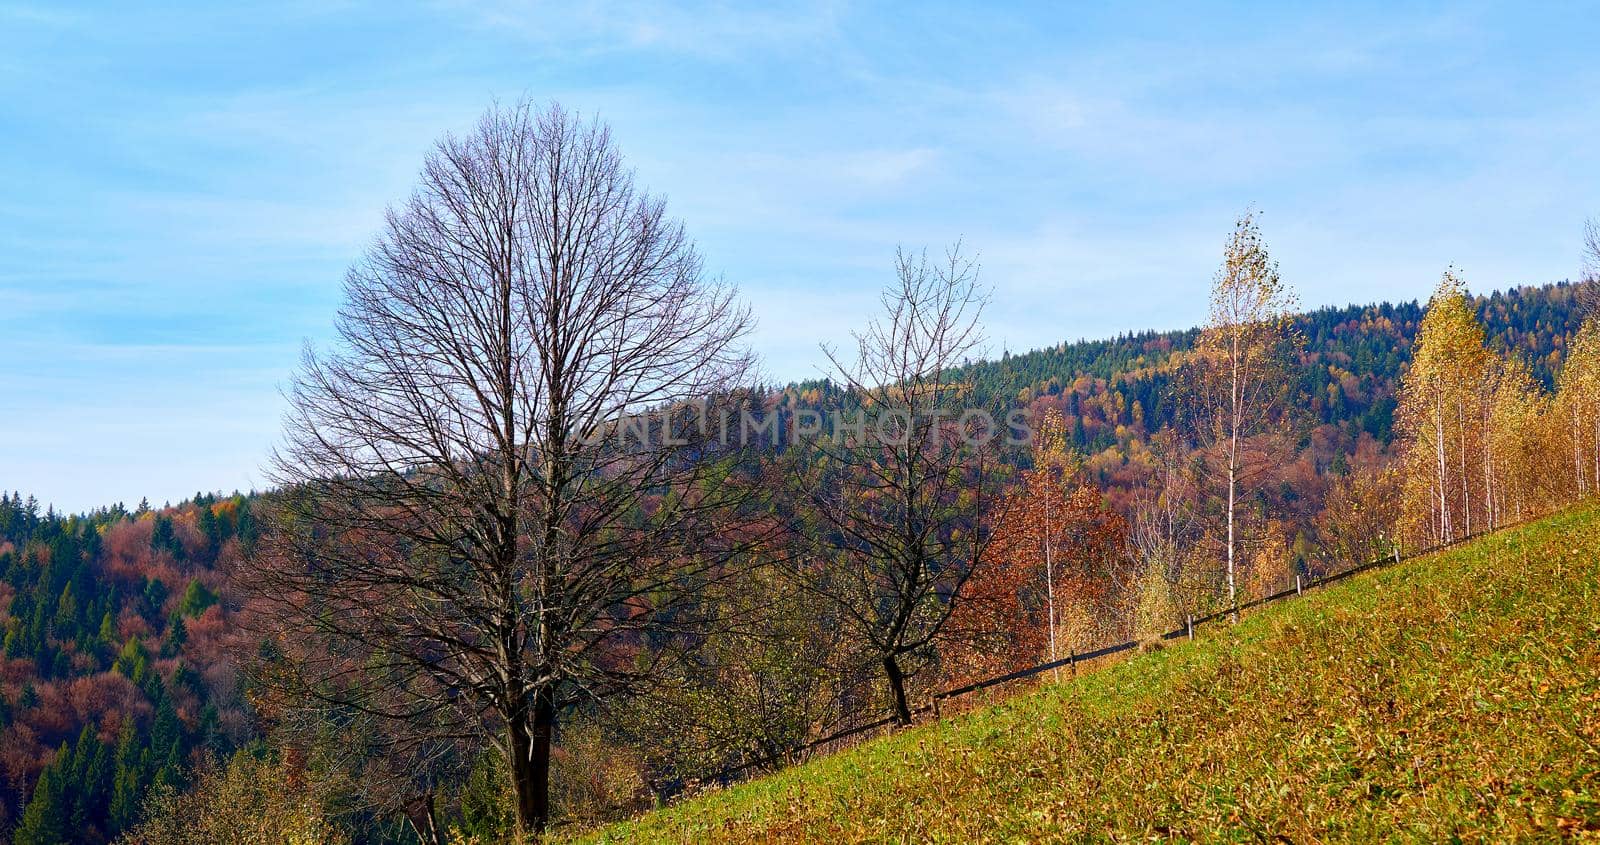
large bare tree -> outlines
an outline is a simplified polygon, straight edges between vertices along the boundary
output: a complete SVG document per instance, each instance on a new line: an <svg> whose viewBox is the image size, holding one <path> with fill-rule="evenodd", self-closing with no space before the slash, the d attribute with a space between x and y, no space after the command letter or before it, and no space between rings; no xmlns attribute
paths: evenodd
<svg viewBox="0 0 1600 845"><path fill-rule="evenodd" d="M604 124L526 102L492 109L464 136L446 136L427 157L415 193L388 214L381 235L348 275L333 349L307 352L292 391L284 444L274 457L275 481L282 485L271 541L250 572L256 604L284 647L285 681L303 703L389 725L388 741L418 749L492 745L504 756L524 834L548 823L551 744L559 715L569 704L635 690L657 670L675 625L686 624L694 587L741 551L725 521L740 495L714 442L684 407L742 382L751 363L741 344L750 320L732 289L706 276L698 252L660 200L637 189ZM618 425L621 416L648 409L661 412L648 428Z"/></svg>
<svg viewBox="0 0 1600 845"><path fill-rule="evenodd" d="M818 541L815 556L790 562L804 589L825 603L852 628L884 675L896 720L909 724L912 715L905 682L916 667L907 662L935 646L981 559L989 537L988 521L999 500L993 488L994 451L1007 435L999 430L985 446L969 442L976 419L961 416L972 391L959 377L959 368L982 341L978 321L985 297L977 285L977 266L956 247L940 262L930 262L925 253L897 255L895 281L880 295L884 312L857 336L854 357L825 349L835 375L847 389L845 418L836 417L833 431L806 444L815 460L799 480L809 534Z"/></svg>

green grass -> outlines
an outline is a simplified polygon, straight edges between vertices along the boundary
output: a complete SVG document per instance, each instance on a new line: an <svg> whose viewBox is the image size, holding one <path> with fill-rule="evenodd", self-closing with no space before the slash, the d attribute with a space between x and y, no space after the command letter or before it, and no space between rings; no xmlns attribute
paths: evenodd
<svg viewBox="0 0 1600 845"><path fill-rule="evenodd" d="M1600 509L1574 510L1440 554L1360 577L1260 611L1233 628L1215 627L1186 642L1013 698L1003 704L866 743L858 748L586 834L590 842L897 842L1186 841L1243 842L1600 840Z"/></svg>

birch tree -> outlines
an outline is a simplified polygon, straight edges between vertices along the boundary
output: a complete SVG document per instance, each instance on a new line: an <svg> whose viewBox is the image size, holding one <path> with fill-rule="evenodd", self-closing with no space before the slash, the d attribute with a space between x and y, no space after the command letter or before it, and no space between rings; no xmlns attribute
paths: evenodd
<svg viewBox="0 0 1600 845"><path fill-rule="evenodd" d="M1571 469L1573 491L1579 498L1600 492L1600 314L1588 318L1570 343L1558 384L1557 406L1563 421Z"/></svg>
<svg viewBox="0 0 1600 845"><path fill-rule="evenodd" d="M1067 486L1076 472L1080 459L1066 447L1065 427L1060 411L1046 412L1036 431L1032 452L1032 467L1022 473L1021 485L1009 494L1013 502L1006 510L1006 519L997 530L994 545L994 557L1004 557L1008 566L1038 573L1043 588L1045 610L1042 628L1046 659L1053 661L1058 658L1059 617L1057 611L1057 593L1063 552L1071 552L1066 547L1069 509Z"/></svg>
<svg viewBox="0 0 1600 845"><path fill-rule="evenodd" d="M1474 484L1478 482L1482 456L1477 447L1483 434L1481 410L1491 359L1484 346L1484 333L1457 273L1447 269L1432 297L1417 336L1410 366L1403 378L1397 415L1401 432L1401 447L1408 485L1404 515L1411 524L1421 526L1426 539L1433 543L1448 542L1473 532ZM1479 513L1480 526L1487 514Z"/></svg>
<svg viewBox="0 0 1600 845"><path fill-rule="evenodd" d="M1106 506L1101 492L1080 477L1081 457L1066 445L1066 429L1062 412L1051 408L1036 425L1029 468L1022 471L1020 481L1008 490L982 569L972 582L964 612L958 610L959 624L979 635L971 646L986 656L991 672L1014 670L1043 660L1054 661L1097 640L1102 623L1110 616L1107 600L1122 581L1128 530L1123 518Z"/></svg>
<svg viewBox="0 0 1600 845"><path fill-rule="evenodd" d="M1488 414L1485 426L1488 467L1485 472L1490 523L1497 526L1529 516L1547 499L1543 477L1554 468L1547 459L1551 444L1546 440L1547 430L1546 422L1550 401L1547 391L1536 381L1526 360L1519 355L1513 354L1502 362L1496 362L1493 392L1487 405Z"/></svg>
<svg viewBox="0 0 1600 845"><path fill-rule="evenodd" d="M1569 454L1572 491L1580 498L1600 490L1600 220L1586 220L1583 250L1582 275L1576 295L1583 323L1570 343L1558 384L1557 412L1563 420L1564 436Z"/></svg>
<svg viewBox="0 0 1600 845"><path fill-rule="evenodd" d="M1209 479L1220 489L1224 535L1223 547L1227 600L1237 620L1238 572L1241 561L1241 506L1270 468L1269 462L1251 452L1257 438L1287 429L1292 365L1301 342L1291 323L1298 301L1283 281L1262 239L1253 211L1238 219L1213 284L1209 318L1196 347L1190 395L1193 429L1200 445Z"/></svg>

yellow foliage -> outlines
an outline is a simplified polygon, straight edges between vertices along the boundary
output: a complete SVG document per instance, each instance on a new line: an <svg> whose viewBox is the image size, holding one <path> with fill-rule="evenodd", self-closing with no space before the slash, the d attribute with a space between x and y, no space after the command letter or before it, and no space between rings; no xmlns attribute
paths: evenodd
<svg viewBox="0 0 1600 845"><path fill-rule="evenodd" d="M1452 269L1446 271L1430 302L1419 331L1412 362L1403 380L1398 414L1407 487L1403 510L1403 522L1420 532L1420 543L1447 542L1473 532L1485 522L1479 485L1482 471L1483 409L1487 408L1491 358L1484 346L1484 331L1477 318L1460 279Z"/></svg>
<svg viewBox="0 0 1600 845"><path fill-rule="evenodd" d="M202 770L194 787L183 793L161 791L147 804L148 820L126 837L130 845L256 845L263 842L285 845L341 845L348 840L325 816L322 797L313 789L297 784L282 763L257 759L241 752L224 767Z"/></svg>

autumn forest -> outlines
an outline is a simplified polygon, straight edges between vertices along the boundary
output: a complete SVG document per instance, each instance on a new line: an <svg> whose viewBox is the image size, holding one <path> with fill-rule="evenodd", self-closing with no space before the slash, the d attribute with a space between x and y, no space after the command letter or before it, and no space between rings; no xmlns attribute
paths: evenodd
<svg viewBox="0 0 1600 845"><path fill-rule="evenodd" d="M589 829L699 792L824 753L809 744L852 725L925 721L932 693L1128 639L1141 641L1351 564L1421 550L1539 517L1600 494L1600 228L1573 221L1573 278L1488 291L1440 257L1429 299L1305 309L1274 258L1262 210L1217 222L1215 275L1188 288L1210 316L1203 325L994 354L983 320L990 295L977 244L905 245L884 266L878 311L861 316L851 345L816 352L827 377L784 385L760 383L748 309L660 198L639 187L607 125L556 106L523 102L490 109L471 130L441 139L345 278L335 342L309 350L292 384L269 488L61 514L22 491L0 495L0 830L15 844L191 842L493 843ZM735 419L756 411L781 431L821 418L812 438L742 441L710 435L688 410ZM992 421L1022 411L1027 443L971 437L979 409ZM885 431L840 426L850 413L894 420Z"/></svg>

